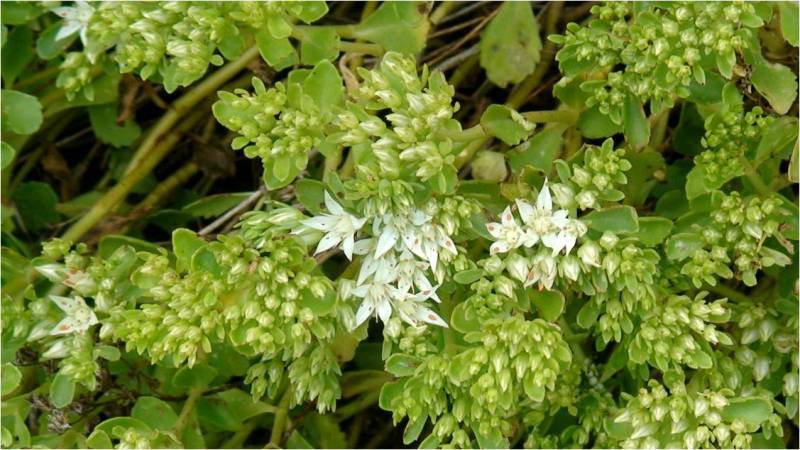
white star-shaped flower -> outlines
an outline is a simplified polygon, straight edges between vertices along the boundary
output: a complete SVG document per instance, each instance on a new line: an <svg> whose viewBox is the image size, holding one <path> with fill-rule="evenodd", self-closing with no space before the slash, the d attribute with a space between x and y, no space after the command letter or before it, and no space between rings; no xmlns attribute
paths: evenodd
<svg viewBox="0 0 800 450"><path fill-rule="evenodd" d="M494 255L500 253L505 253L512 249L517 248L521 245L524 237L524 232L514 218L509 206L501 214L501 223L491 223L487 224L487 231L497 240L490 246L490 254Z"/></svg>
<svg viewBox="0 0 800 450"><path fill-rule="evenodd" d="M314 254L318 254L341 244L341 248L344 252L348 259L352 260L353 251L355 242L355 235L363 226L368 219L363 218L359 218L347 212L326 191L324 195L324 202L330 214L323 214L300 222L306 227L326 233L319 242ZM294 230L294 235L303 231L301 230Z"/></svg>
<svg viewBox="0 0 800 450"><path fill-rule="evenodd" d="M54 8L52 11L63 19L62 25L55 37L56 42L62 40L72 35L77 32L80 32L80 37L84 46L87 46L88 38L87 39L88 24L94 12L94 8L88 2L79 0L74 2L74 6Z"/></svg>
<svg viewBox="0 0 800 450"><path fill-rule="evenodd" d="M50 331L50 335L56 335L67 334L76 332L81 333L85 332L89 327L98 323L98 319L93 311L85 302L83 298L78 296L72 297L66 297L51 295L51 300L67 315Z"/></svg>
<svg viewBox="0 0 800 450"><path fill-rule="evenodd" d="M420 326L422 322L443 327L448 328L447 324L440 316L423 304L426 298L423 294L412 294L406 293L402 299L394 303L401 320L414 326Z"/></svg>
<svg viewBox="0 0 800 450"><path fill-rule="evenodd" d="M560 232L569 222L568 211L563 209L553 210L552 198L546 180L538 195L536 205L531 205L527 202L520 199L516 201L522 221L527 225L526 232L525 247L532 247L540 241L547 247L552 249L556 253L560 252L568 243L566 239L560 236Z"/></svg>

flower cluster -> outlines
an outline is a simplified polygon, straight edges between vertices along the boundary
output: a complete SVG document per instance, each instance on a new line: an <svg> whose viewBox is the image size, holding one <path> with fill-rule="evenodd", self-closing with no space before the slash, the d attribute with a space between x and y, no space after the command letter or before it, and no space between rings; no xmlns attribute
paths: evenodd
<svg viewBox="0 0 800 450"><path fill-rule="evenodd" d="M691 368L711 367L711 355L704 351L702 343L730 345L734 342L730 337L716 328L714 323L725 323L730 315L723 299L708 303L703 299L708 293L702 293L693 299L685 296L671 296L665 301L658 302L655 308L650 310L643 316L643 320L628 349L631 361L638 363L647 362L663 371L668 370L671 366L684 364Z"/></svg>
<svg viewBox="0 0 800 450"><path fill-rule="evenodd" d="M757 397L745 401L759 402L768 409L767 414L756 417L744 415L731 398L736 394L729 389L693 391L689 386L674 384L669 390L655 380L650 380L647 388L642 388L635 397L626 394L622 396L629 399L627 405L614 419L617 424L629 424L630 434L620 441L620 445L625 448L668 447L705 448L709 447L728 448L749 448L752 440L752 433L776 418L767 402ZM736 400L740 405L742 400ZM783 432L778 428L778 433Z"/></svg>
<svg viewBox="0 0 800 450"><path fill-rule="evenodd" d="M70 7L57 7L52 10L64 19L55 40L65 40L78 32L83 45L83 52L72 52L67 55L62 68L77 70L71 73L62 71L58 84L72 97L83 88L89 88L92 77L91 67L107 58L114 59L121 73L136 72L144 79L154 79L162 83L168 92L189 85L204 75L209 65L221 65L225 59L234 59L244 52L247 38L259 32L261 27L274 39L286 39L292 32L291 22L298 19L308 23L317 19L325 12L326 7L315 2L116 2L90 3L79 1ZM90 91L84 91L85 96L91 98Z"/></svg>
<svg viewBox="0 0 800 450"><path fill-rule="evenodd" d="M361 304L356 313L354 326L359 326L371 316L376 315L386 324L394 312L398 313L402 320L413 325L424 323L447 326L441 318L423 304L427 299L439 300L434 286L427 276L428 268L441 283L444 272L441 261L450 261L457 253L455 245L442 226L432 222L432 217L418 209L407 210L406 215L386 213L372 219L372 237L355 241L355 235L366 223L368 219L356 217L348 212L325 191L325 203L329 213L302 221L295 233L301 233L307 228L324 232L317 246L317 254L339 245L350 260L354 253L364 257L354 286L349 280L344 282L343 296L362 298Z"/></svg>
<svg viewBox="0 0 800 450"><path fill-rule="evenodd" d="M768 245L769 238L774 238L780 243L786 242L781 233L780 225L784 220L784 216L788 214L777 197L752 196L744 198L736 191L728 195L720 195L718 205L710 214L711 222L695 226L697 230L695 235L686 236L685 239L693 238L700 244L688 257L680 272L690 277L695 286L700 287L704 282L713 285L717 284L716 277L730 278L734 275L729 266L734 265L736 276L742 279L747 286L756 285L756 273L764 267L789 265L792 261L784 253Z"/></svg>
<svg viewBox="0 0 800 450"><path fill-rule="evenodd" d="M469 430L482 446L502 446L513 430L509 420L525 403L542 401L548 391L554 390L556 379L570 365L571 353L556 326L539 319L530 321L514 316L503 319L495 319L485 323L480 332L467 333L465 340L472 345L453 356L432 356L422 361L410 376L384 387L382 406L392 411L396 422L407 415L406 440L413 440L430 417L435 425L428 442L437 447L447 445L472 446ZM393 364L391 357L386 366L392 371ZM393 358L401 359L399 354Z"/></svg>
<svg viewBox="0 0 800 450"><path fill-rule="evenodd" d="M252 81L255 92L251 94L241 88L231 93L223 91L219 92L220 99L214 106L214 113L219 123L241 135L233 139L232 146L236 149L242 149L248 158L260 158L264 166L265 176L275 180L281 185L289 184L306 166L311 149L321 144L323 138L322 127L324 123L318 106L300 91L296 93L294 99L290 98L285 85L279 82L268 90L260 79L254 77Z"/></svg>
<svg viewBox="0 0 800 450"><path fill-rule="evenodd" d="M582 165L572 164L571 178L563 183L554 184L553 189L559 203L568 208L577 207L583 210L591 208L596 209L600 207L602 202L617 202L624 198L624 194L617 188L627 183L627 178L624 173L631 169L631 164L625 157L625 149L614 149L613 139L606 139L601 146L586 146Z"/></svg>
<svg viewBox="0 0 800 450"><path fill-rule="evenodd" d="M744 174L742 159L749 147L758 142L771 122L771 117L763 115L763 109L757 106L748 112L744 112L741 103L727 104L722 111L709 115L705 121L705 137L700 141L706 150L695 158L696 166L704 172L706 185L718 187L731 179Z"/></svg>
<svg viewBox="0 0 800 450"><path fill-rule="evenodd" d="M635 8L630 4L615 2L592 7L592 19L588 25L568 24L566 35L549 37L555 42L563 45L556 58L565 77L560 83L569 83L573 78L590 80L582 82L581 87L588 95L587 106L596 105L600 111L616 123L622 123L625 104L631 97L635 103L651 101L651 111L659 112L663 106L672 107L675 97L686 98L690 93L688 87L692 82L705 83L706 72L716 69L726 78L731 78L737 55L746 46L752 29L760 26L765 22L757 15L753 5L745 3L691 3L649 4L643 8ZM625 66L621 71L615 68L619 65ZM594 74L601 75L601 79L594 79Z"/></svg>

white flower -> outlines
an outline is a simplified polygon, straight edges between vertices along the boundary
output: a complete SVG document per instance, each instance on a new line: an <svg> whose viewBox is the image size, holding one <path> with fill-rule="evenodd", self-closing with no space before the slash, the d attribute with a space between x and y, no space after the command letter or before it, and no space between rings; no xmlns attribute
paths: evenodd
<svg viewBox="0 0 800 450"><path fill-rule="evenodd" d="M68 37L80 31L80 38L85 47L88 41L87 37L88 25L91 18L95 10L88 2L77 0L72 7L57 7L52 10L54 13L63 18L63 22L61 27L55 36L55 40L59 41Z"/></svg>
<svg viewBox="0 0 800 450"><path fill-rule="evenodd" d="M382 322L386 323L391 316L392 310L391 298L405 295L399 289L389 284L388 280L382 279L376 279L369 283L360 285L351 290L351 294L357 297L364 298L356 314L356 322L355 326L358 327L374 314L378 316Z"/></svg>
<svg viewBox="0 0 800 450"><path fill-rule="evenodd" d="M443 255L450 257L457 255L456 247L452 240L441 226L432 222L432 217L420 210L414 210L408 218L390 214L385 214L373 222L373 235L377 236L377 243L374 257L379 258L392 249L402 251L402 244L411 252L429 263L432 270L436 272L439 259Z"/></svg>
<svg viewBox="0 0 800 450"><path fill-rule="evenodd" d="M324 195L324 202L330 214L323 214L300 222L306 227L326 233L319 242L314 254L318 254L341 244L341 247L348 259L352 260L356 232L362 228L367 219L363 218L358 218L347 212L326 191ZM295 230L292 234L299 234L303 230Z"/></svg>
<svg viewBox="0 0 800 450"><path fill-rule="evenodd" d="M524 225L520 226L514 218L508 206L501 216L501 223L491 223L487 225L487 230L497 240L491 245L490 254L503 253L520 246L530 248L535 246L539 243L552 250L553 256L564 250L568 255L581 235L586 234L587 228L580 220L573 220L568 217L568 211L564 209L553 209L553 204L547 180L538 195L536 204L532 205L523 199L516 199L517 208Z"/></svg>
<svg viewBox="0 0 800 450"><path fill-rule="evenodd" d="M67 276L67 269L63 265L56 263L50 263L37 266L35 266L36 271L45 276L49 281L56 283L62 283Z"/></svg>
<svg viewBox="0 0 800 450"><path fill-rule="evenodd" d="M70 351L70 346L67 339L60 339L55 342L41 355L43 359L59 359L64 358L69 355Z"/></svg>
<svg viewBox="0 0 800 450"><path fill-rule="evenodd" d="M490 254L494 255L498 253L504 253L521 245L524 237L524 232L515 220L511 212L510 207L507 207L501 215L501 223L491 223L487 224L487 231L497 240L490 246Z"/></svg>
<svg viewBox="0 0 800 450"><path fill-rule="evenodd" d="M557 267L555 258L546 252L541 251L533 257L532 267L524 284L525 288L538 282L540 290L544 289L551 290L557 274Z"/></svg>
<svg viewBox="0 0 800 450"><path fill-rule="evenodd" d="M567 211L563 209L553 210L552 197L546 180L538 195L535 207L523 200L516 200L520 216L527 227L526 232L525 247L531 247L541 241L544 246L552 249L555 255L568 246L572 234L564 230L570 222ZM576 238L571 238L573 246Z"/></svg>
<svg viewBox="0 0 800 450"><path fill-rule="evenodd" d="M448 328L447 323L437 314L423 304L426 298L421 294L406 294L404 298L395 302L396 308L401 319L413 326L420 326L422 322L443 327Z"/></svg>
<svg viewBox="0 0 800 450"><path fill-rule="evenodd" d="M87 306L83 298L78 296L72 297L64 297L51 295L51 300L67 315L50 331L50 335L56 335L67 334L75 332L82 333L86 331L89 327L98 323L98 320L92 309Z"/></svg>
<svg viewBox="0 0 800 450"><path fill-rule="evenodd" d="M601 267L600 249L599 245L592 241L588 241L581 246L578 250L577 253L580 258L585 265L595 267Z"/></svg>

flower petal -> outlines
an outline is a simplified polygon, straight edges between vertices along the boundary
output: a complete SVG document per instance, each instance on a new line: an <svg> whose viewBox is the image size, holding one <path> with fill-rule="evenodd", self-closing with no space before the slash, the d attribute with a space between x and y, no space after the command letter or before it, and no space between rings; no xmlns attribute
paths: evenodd
<svg viewBox="0 0 800 450"><path fill-rule="evenodd" d="M354 238L353 234L348 234L342 242L342 248L348 260L352 261L353 252L354 244Z"/></svg>
<svg viewBox="0 0 800 450"><path fill-rule="evenodd" d="M371 316L374 311L373 303L367 300L364 300L359 307L356 314L356 327L360 326L363 323Z"/></svg>
<svg viewBox="0 0 800 450"><path fill-rule="evenodd" d="M334 200L327 190L324 193L324 202L326 207L330 213L337 216L342 215L345 213L344 209Z"/></svg>
<svg viewBox="0 0 800 450"><path fill-rule="evenodd" d="M547 211L552 210L552 200L548 185L546 179L538 195L536 205L538 209Z"/></svg>
<svg viewBox="0 0 800 450"><path fill-rule="evenodd" d="M398 236L397 231L393 226L385 226L379 237L375 254L376 257L380 257L393 248L397 241Z"/></svg>
<svg viewBox="0 0 800 450"><path fill-rule="evenodd" d="M331 233L327 233L319 242L317 247L315 251L315 255L321 253L336 246L341 241L341 237L335 234Z"/></svg>

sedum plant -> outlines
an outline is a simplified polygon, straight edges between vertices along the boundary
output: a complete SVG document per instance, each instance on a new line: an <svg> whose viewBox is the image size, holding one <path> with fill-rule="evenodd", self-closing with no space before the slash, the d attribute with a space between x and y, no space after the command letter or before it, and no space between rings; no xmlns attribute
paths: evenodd
<svg viewBox="0 0 800 450"><path fill-rule="evenodd" d="M436 3L216 2L4 2L2 8L2 447L7 448L351 448L417 446L421 448L790 448L798 439L798 242L797 4L780 2Z"/></svg>

